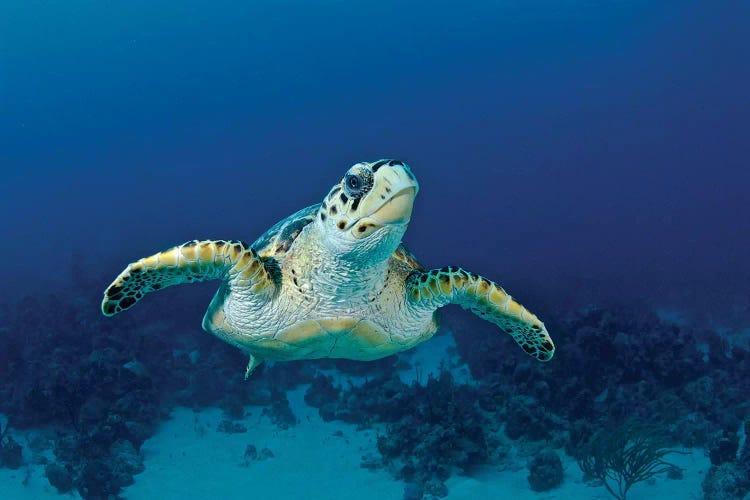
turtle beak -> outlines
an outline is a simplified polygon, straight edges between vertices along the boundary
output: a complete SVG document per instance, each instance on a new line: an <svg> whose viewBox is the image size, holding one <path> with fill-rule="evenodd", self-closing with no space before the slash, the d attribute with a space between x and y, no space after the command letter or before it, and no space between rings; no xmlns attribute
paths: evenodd
<svg viewBox="0 0 750 500"><path fill-rule="evenodd" d="M414 201L419 189L417 181L407 166L401 164L380 168L376 173L372 190L362 201L359 210L362 215L352 226L351 230L354 237L360 239L385 226L405 225L409 223L412 213Z"/></svg>
<svg viewBox="0 0 750 500"><path fill-rule="evenodd" d="M417 187L408 187L396 193L392 198L388 200L379 208L368 217L382 225L391 224L405 224L409 222L411 217L413 206L417 191Z"/></svg>

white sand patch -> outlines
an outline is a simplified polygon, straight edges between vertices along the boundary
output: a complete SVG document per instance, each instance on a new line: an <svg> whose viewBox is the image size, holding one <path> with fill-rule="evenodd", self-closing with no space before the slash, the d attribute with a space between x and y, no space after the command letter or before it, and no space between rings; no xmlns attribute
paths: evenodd
<svg viewBox="0 0 750 500"><path fill-rule="evenodd" d="M220 409L211 409L196 413L184 408L177 409L157 434L142 445L146 469L124 493L128 499L177 498L243 498L268 496L277 499L339 499L374 500L403 499L404 485L383 470L371 471L359 467L362 455L370 453L377 456L375 430L358 430L352 424L322 421L317 410L304 404L306 385L288 393L291 406L300 423L289 429L282 431L261 414L262 408L248 407L246 417L240 421L248 428L248 433L231 435L215 431L224 417ZM583 483L581 471L573 459L560 452L565 475L562 487L540 494L531 490L527 480L528 471L523 458L512 469L498 470L490 466L474 471L472 477L454 476L447 481L449 500L493 498L534 499L612 499L603 486L593 487ZM702 450L695 449L688 455L671 455L670 460L685 470L683 480L671 480L662 475L650 482L633 486L628 495L629 500L649 500L655 498L701 498L701 481L711 465ZM444 333L413 349L407 357L413 368L397 372L405 384L417 380L424 385L429 375L438 376L442 365L450 369L457 381L472 383L465 365L458 363L453 336ZM252 443L258 451L267 446L274 454L273 458L243 466L245 447ZM332 374L338 384L362 383L365 378L351 377L335 371Z"/></svg>
<svg viewBox="0 0 750 500"><path fill-rule="evenodd" d="M21 469L15 470L4 469L0 468L0 499L6 500L19 499L35 499L44 500L51 499L60 500L61 498L72 499L78 499L82 498L78 494L62 496L58 493L56 489L50 485L44 474L44 465L34 465L28 466L24 465Z"/></svg>
<svg viewBox="0 0 750 500"><path fill-rule="evenodd" d="M220 409L210 409L196 413L186 408L178 408L157 434L142 445L146 469L124 493L127 499L180 498L239 498L314 499L399 500L403 498L403 484L382 470L370 471L359 467L362 455L376 452L374 430L357 430L355 426L340 422L323 422L316 410L305 405L303 397L306 386L289 393L291 407L301 422L288 430L280 430L262 415L260 408L250 408L247 416L239 421L249 429L245 434L227 434L216 431L216 426L224 419ZM565 469L565 478L562 486L549 492L537 493L530 490L527 480L528 470L519 463L516 470L496 470L489 466L473 473L472 477L454 476L448 480L449 500L469 500L485 498L541 499L612 499L605 488L588 486L582 482L582 474L574 460L560 453ZM688 455L671 455L670 460L686 470L684 480L671 480L662 475L650 482L635 485L629 492L629 500L649 500L655 498L700 498L702 480L710 465L702 450L695 449ZM243 466L245 447L252 443L259 450L267 446L274 454L273 458Z"/></svg>
<svg viewBox="0 0 750 500"><path fill-rule="evenodd" d="M361 455L374 450L375 431L357 431L355 426L339 422L327 423L320 419L317 410L306 406L302 400L306 387L289 393L294 413L301 422L288 430L281 430L261 415L261 408L249 408L249 414L241 421L248 429L247 433L227 434L216 431L216 426L224 419L220 409L211 409L196 413L185 408L176 409L170 419L163 424L157 435L146 441L142 447L146 469L123 494L129 499L178 498L182 499L199 498L351 499L402 499L404 486L384 471L370 471L360 467ZM254 461L243 467L245 448L251 443L260 451L267 446L275 457L262 461ZM344 436L334 436L339 430Z"/></svg>
<svg viewBox="0 0 750 500"><path fill-rule="evenodd" d="M34 431L20 431L12 427L8 433L23 447L23 459L24 463L21 468L15 470L0 468L0 499L37 499L41 500L52 499L60 500L61 496L53 486L51 486L45 475L45 465L33 462L39 461L39 457L34 457L31 450L30 441L37 437L38 433ZM54 461L54 456L51 450L47 450L39 454L50 461ZM66 499L78 499L82 498L77 493L66 495ZM7 421L4 415L0 415L0 422L4 429Z"/></svg>

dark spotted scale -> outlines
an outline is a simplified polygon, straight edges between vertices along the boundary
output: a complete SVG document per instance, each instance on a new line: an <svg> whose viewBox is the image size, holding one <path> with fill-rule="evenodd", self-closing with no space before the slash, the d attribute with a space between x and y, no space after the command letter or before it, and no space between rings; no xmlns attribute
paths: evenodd
<svg viewBox="0 0 750 500"><path fill-rule="evenodd" d="M313 221L320 208L321 204L316 204L305 208L282 220L273 226L250 246L262 257L272 257L287 252L295 240L306 226Z"/></svg>

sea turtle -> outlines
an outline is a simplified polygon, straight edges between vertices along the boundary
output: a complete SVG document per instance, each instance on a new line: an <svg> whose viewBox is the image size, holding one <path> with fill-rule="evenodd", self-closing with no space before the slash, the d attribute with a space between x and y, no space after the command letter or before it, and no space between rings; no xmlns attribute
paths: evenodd
<svg viewBox="0 0 750 500"><path fill-rule="evenodd" d="M406 350L430 338L438 328L436 311L447 304L457 304L504 329L528 354L543 362L552 359L555 347L543 323L496 284L476 274L451 266L426 271L400 243L410 220L419 184L407 165L394 159L354 164L321 202L303 209L277 223L250 246L240 241L210 240L191 241L130 264L105 291L101 308L108 317L132 307L148 293L177 284L217 279L222 281L203 319L202 328L250 354L246 376L264 360L284 360L330 358L373 360Z"/></svg>

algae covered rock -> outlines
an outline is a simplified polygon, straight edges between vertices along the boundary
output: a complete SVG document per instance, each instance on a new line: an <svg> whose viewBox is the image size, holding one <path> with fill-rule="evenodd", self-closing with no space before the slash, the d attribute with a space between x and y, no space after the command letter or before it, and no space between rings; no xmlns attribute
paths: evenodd
<svg viewBox="0 0 750 500"><path fill-rule="evenodd" d="M563 469L561 460L557 454L552 450L546 449L538 453L528 464L529 472L528 481L532 490L540 492L549 490L557 487L563 483Z"/></svg>
<svg viewBox="0 0 750 500"><path fill-rule="evenodd" d="M54 462L45 466L45 475L52 486L55 487L60 494L64 494L70 492L73 488L74 485L72 471L67 467Z"/></svg>
<svg viewBox="0 0 750 500"><path fill-rule="evenodd" d="M744 500L750 497L750 481L744 471L734 462L725 462L720 465L711 467L702 485L705 500Z"/></svg>
<svg viewBox="0 0 750 500"><path fill-rule="evenodd" d="M12 469L16 469L20 468L23 462L22 455L22 447L10 436L6 436L0 443L0 467L3 467Z"/></svg>

